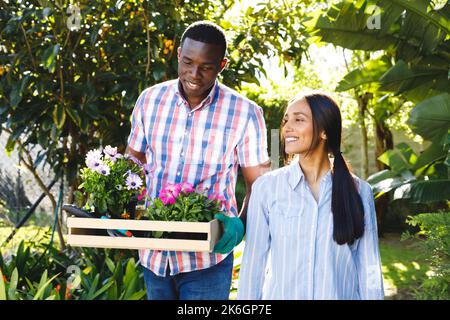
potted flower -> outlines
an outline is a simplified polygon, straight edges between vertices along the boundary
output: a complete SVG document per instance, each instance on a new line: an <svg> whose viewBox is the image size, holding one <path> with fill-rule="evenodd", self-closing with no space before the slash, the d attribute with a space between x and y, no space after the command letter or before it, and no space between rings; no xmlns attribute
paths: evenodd
<svg viewBox="0 0 450 320"><path fill-rule="evenodd" d="M80 177L82 181L79 187L80 190L77 195L78 199L82 198L85 203L83 208L88 211L93 212L96 217L107 215L112 218L134 218L135 210L137 202L144 199L146 191L144 183L145 179L145 170L143 165L135 158L129 155L123 155L117 152L117 147L112 147L108 145L101 151L97 149L89 151L86 156L86 167L81 169Z"/></svg>
<svg viewBox="0 0 450 320"><path fill-rule="evenodd" d="M207 190L194 189L193 185L189 183L184 182L177 184L166 184L159 193L159 196L153 200L144 213L144 217L150 220L165 221L198 222L208 222L214 220L214 215L223 211L225 207L224 198L216 194L208 195ZM177 236L171 236L170 234L157 231L152 233L154 237L164 237L177 238ZM186 238L185 233L178 235L181 238Z"/></svg>

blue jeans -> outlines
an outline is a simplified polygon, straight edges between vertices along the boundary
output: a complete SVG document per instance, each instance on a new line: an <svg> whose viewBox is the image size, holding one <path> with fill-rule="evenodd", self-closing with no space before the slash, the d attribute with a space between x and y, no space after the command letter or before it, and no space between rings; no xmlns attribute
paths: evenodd
<svg viewBox="0 0 450 320"><path fill-rule="evenodd" d="M229 296L231 285L233 265L233 253L231 252L223 261L209 268L189 272L181 273L171 276L167 267L166 277L157 276L150 270L144 267L144 279L146 284L148 300L227 300Z"/></svg>

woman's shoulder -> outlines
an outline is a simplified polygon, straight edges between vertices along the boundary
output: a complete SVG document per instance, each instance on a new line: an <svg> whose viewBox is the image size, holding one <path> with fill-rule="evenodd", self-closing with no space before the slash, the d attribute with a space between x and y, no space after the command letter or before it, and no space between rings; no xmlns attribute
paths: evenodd
<svg viewBox="0 0 450 320"><path fill-rule="evenodd" d="M283 179L288 177L289 173L289 166L285 166L280 168L274 169L265 173L257 178L253 183L252 188L257 189L261 191L268 186L274 187L273 186L273 184L277 182L279 178Z"/></svg>
<svg viewBox="0 0 450 320"><path fill-rule="evenodd" d="M362 198L365 198L370 196L373 197L372 188L370 184L368 182L352 173L352 176L355 182L357 189L359 193Z"/></svg>

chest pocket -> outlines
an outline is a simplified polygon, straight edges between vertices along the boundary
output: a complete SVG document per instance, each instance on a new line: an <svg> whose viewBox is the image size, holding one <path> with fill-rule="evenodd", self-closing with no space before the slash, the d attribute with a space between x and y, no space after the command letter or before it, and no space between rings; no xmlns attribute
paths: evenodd
<svg viewBox="0 0 450 320"><path fill-rule="evenodd" d="M304 206L300 198L293 203L292 199L290 204L285 200L280 200L273 204L272 208L270 210L269 220L270 230L271 234L273 234L275 238L295 237L299 237L299 228L301 228L302 218L304 212L303 208ZM294 195L298 196L297 194Z"/></svg>

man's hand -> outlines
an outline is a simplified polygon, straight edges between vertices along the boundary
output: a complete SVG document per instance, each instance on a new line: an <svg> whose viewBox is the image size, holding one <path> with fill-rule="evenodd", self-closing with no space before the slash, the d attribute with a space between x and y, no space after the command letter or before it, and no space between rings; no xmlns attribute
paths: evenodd
<svg viewBox="0 0 450 320"><path fill-rule="evenodd" d="M133 149L128 146L127 147L125 153L127 153L133 156L139 160L142 164L145 164L146 162L146 157L145 153L142 153L137 151Z"/></svg>
<svg viewBox="0 0 450 320"><path fill-rule="evenodd" d="M214 253L219 253L224 254L229 252L233 250L235 246L236 246L242 241L244 234L244 225L239 217L229 217L222 214L216 214L215 218L219 220L223 223L224 229L224 233L222 237L216 244L214 248Z"/></svg>

